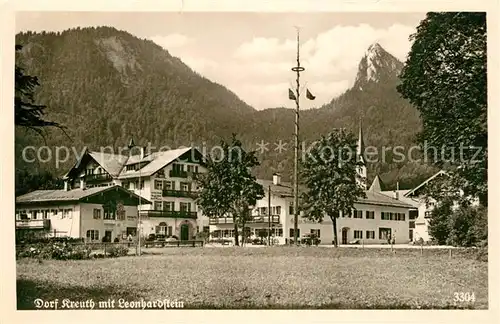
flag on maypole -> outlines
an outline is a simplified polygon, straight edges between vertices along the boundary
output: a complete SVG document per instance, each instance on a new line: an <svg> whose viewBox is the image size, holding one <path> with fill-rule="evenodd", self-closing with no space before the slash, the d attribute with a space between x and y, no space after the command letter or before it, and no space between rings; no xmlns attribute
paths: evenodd
<svg viewBox="0 0 500 324"><path fill-rule="evenodd" d="M297 99L294 93L290 88L289 91L289 99L292 100L297 100Z"/></svg>
<svg viewBox="0 0 500 324"><path fill-rule="evenodd" d="M306 89L306 95L307 99L312 100L314 100L316 97L312 95L312 93L308 90L310 89Z"/></svg>

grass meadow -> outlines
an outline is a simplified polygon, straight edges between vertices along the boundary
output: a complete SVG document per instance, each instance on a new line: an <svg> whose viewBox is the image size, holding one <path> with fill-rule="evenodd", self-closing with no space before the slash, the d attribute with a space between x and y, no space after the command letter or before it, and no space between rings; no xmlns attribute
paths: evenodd
<svg viewBox="0 0 500 324"><path fill-rule="evenodd" d="M149 301L166 299L182 301L184 308L199 309L268 309L316 308L321 309L422 309L463 308L488 309L488 263L476 260L474 253L457 251L450 257L447 250L425 250L422 255L419 249L398 250L394 253L389 249L371 249L308 247L281 247L251 248L225 247L221 248L181 248L145 249L145 255L104 259L68 261L25 259L17 260L17 299L18 309L34 309L34 299L51 300L68 298L74 301L91 299L95 302L122 298L129 301L142 300ZM456 297L460 293L474 294L474 301L457 302Z"/></svg>

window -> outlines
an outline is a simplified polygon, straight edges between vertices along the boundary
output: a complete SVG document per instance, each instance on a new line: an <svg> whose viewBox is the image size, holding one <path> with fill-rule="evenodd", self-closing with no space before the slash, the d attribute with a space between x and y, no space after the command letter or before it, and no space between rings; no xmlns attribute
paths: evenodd
<svg viewBox="0 0 500 324"><path fill-rule="evenodd" d="M135 181L135 189L140 189L144 189L144 180L141 180L139 184L139 181L137 181L139 180ZM140 188L139 187L140 184Z"/></svg>
<svg viewBox="0 0 500 324"><path fill-rule="evenodd" d="M289 208L289 213L290 215L294 215L294 209L293 205L290 205Z"/></svg>
<svg viewBox="0 0 500 324"><path fill-rule="evenodd" d="M193 170L193 166L191 165L187 165L187 172L192 172Z"/></svg>
<svg viewBox="0 0 500 324"><path fill-rule="evenodd" d="M72 210L70 209L65 209L63 210L63 214L62 218L71 218L72 215L71 214Z"/></svg>
<svg viewBox="0 0 500 324"><path fill-rule="evenodd" d="M431 212L430 211L426 211L424 217L425 218L430 218L431 216Z"/></svg>
<svg viewBox="0 0 500 324"><path fill-rule="evenodd" d="M316 235L319 239L320 237L320 229L311 229L310 232L311 234Z"/></svg>
<svg viewBox="0 0 500 324"><path fill-rule="evenodd" d="M155 190L162 190L163 188L163 181L159 180L155 180L154 182L154 186Z"/></svg>
<svg viewBox="0 0 500 324"><path fill-rule="evenodd" d="M154 210L162 210L162 202L160 201L154 201Z"/></svg>
<svg viewBox="0 0 500 324"><path fill-rule="evenodd" d="M194 168L194 173L199 173L199 169L198 165L195 165Z"/></svg>
<svg viewBox="0 0 500 324"><path fill-rule="evenodd" d="M116 218L115 210L112 209L108 207L104 207L104 215L103 219L110 220L115 220Z"/></svg>
<svg viewBox="0 0 500 324"><path fill-rule="evenodd" d="M190 184L185 182L181 182L180 185L180 190L183 191L190 191Z"/></svg>
<svg viewBox="0 0 500 324"><path fill-rule="evenodd" d="M364 213L360 210L354 210L354 217L352 218L358 218L362 219L362 214Z"/></svg>
<svg viewBox="0 0 500 324"><path fill-rule="evenodd" d="M395 213L390 212L389 215L390 220L395 220Z"/></svg>
<svg viewBox="0 0 500 324"><path fill-rule="evenodd" d="M49 217L49 210L43 210L43 219L48 219Z"/></svg>
<svg viewBox="0 0 500 324"><path fill-rule="evenodd" d="M101 209L93 209L93 218L96 219L100 219L101 217Z"/></svg>
<svg viewBox="0 0 500 324"><path fill-rule="evenodd" d="M88 240L99 240L99 231L97 230L89 230L86 232L86 236Z"/></svg>
<svg viewBox="0 0 500 324"><path fill-rule="evenodd" d="M391 236L391 228L379 228L379 239L382 240L386 240L390 238Z"/></svg>
<svg viewBox="0 0 500 324"><path fill-rule="evenodd" d="M31 213L31 219L35 220L37 219L37 215L38 211L36 210L32 210Z"/></svg>
<svg viewBox="0 0 500 324"><path fill-rule="evenodd" d="M167 234L168 236L172 236L173 231L173 227L172 226L168 226L167 230Z"/></svg>
<svg viewBox="0 0 500 324"><path fill-rule="evenodd" d="M181 202L180 205L180 211L184 211L187 212L191 211L191 203L185 203Z"/></svg>
<svg viewBox="0 0 500 324"><path fill-rule="evenodd" d="M168 201L164 201L163 204L163 210L167 211L171 211L174 210L174 202Z"/></svg>
<svg viewBox="0 0 500 324"><path fill-rule="evenodd" d="M169 181L165 181L163 185L165 190L175 190L175 182Z"/></svg>
<svg viewBox="0 0 500 324"><path fill-rule="evenodd" d="M290 236L288 237L293 238L294 238L294 229L292 228L290 228L289 232ZM297 229L297 235L299 239L300 237L300 229L301 228Z"/></svg>
<svg viewBox="0 0 500 324"><path fill-rule="evenodd" d="M366 231L366 239L375 239L375 231Z"/></svg>
<svg viewBox="0 0 500 324"><path fill-rule="evenodd" d="M352 216L352 211L346 211L344 212L348 218L351 218Z"/></svg>
<svg viewBox="0 0 500 324"><path fill-rule="evenodd" d="M404 221L405 221L406 217L405 213L401 213L401 219L399 220Z"/></svg>
<svg viewBox="0 0 500 324"><path fill-rule="evenodd" d="M366 214L366 219L375 219L375 212L373 211L366 211L365 216Z"/></svg>
<svg viewBox="0 0 500 324"><path fill-rule="evenodd" d="M409 227L410 229L415 228L415 221L410 221L409 223Z"/></svg>
<svg viewBox="0 0 500 324"><path fill-rule="evenodd" d="M156 226L156 234L161 235L166 235L166 228L168 227L164 226Z"/></svg>
<svg viewBox="0 0 500 324"><path fill-rule="evenodd" d="M53 217L58 215L58 210L56 209L55 209L51 210L51 212Z"/></svg>
<svg viewBox="0 0 500 324"><path fill-rule="evenodd" d="M363 231L359 230L354 230L354 239L362 239L363 237Z"/></svg>
<svg viewBox="0 0 500 324"><path fill-rule="evenodd" d="M384 220L390 220L390 214L387 212L381 212L381 219Z"/></svg>

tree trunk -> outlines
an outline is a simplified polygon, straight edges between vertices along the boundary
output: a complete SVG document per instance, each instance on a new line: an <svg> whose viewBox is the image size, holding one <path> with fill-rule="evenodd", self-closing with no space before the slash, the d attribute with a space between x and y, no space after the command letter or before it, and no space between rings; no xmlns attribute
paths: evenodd
<svg viewBox="0 0 500 324"><path fill-rule="evenodd" d="M337 220L337 218L333 216L334 217L330 217L332 221L333 229L333 231L334 247L338 247L337 227L336 218Z"/></svg>
<svg viewBox="0 0 500 324"><path fill-rule="evenodd" d="M233 218L234 226L235 245L235 246L239 246L239 240L238 229L238 225L236 221L236 218Z"/></svg>

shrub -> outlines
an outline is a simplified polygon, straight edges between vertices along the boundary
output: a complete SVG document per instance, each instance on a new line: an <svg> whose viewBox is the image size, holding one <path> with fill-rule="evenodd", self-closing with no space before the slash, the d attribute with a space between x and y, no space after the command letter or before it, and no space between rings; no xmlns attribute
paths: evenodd
<svg viewBox="0 0 500 324"><path fill-rule="evenodd" d="M113 257L117 257L124 256L128 255L129 249L126 247L122 245L116 245L111 247L107 250L107 252L108 256Z"/></svg>

